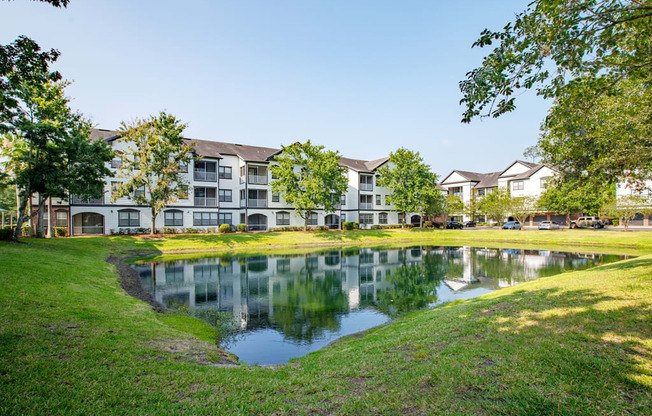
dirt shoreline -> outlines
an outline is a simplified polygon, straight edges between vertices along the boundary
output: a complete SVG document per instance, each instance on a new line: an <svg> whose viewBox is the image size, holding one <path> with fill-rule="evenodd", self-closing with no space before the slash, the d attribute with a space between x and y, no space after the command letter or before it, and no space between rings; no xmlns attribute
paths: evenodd
<svg viewBox="0 0 652 416"><path fill-rule="evenodd" d="M104 260L108 263L114 265L120 279L120 285L125 292L131 296L147 303L157 312L162 313L167 310L163 305L156 301L150 293L144 290L141 284L138 273L125 262L125 260L141 257L151 256L151 255L156 253L148 252L135 252L131 254L133 255L125 256L110 255Z"/></svg>

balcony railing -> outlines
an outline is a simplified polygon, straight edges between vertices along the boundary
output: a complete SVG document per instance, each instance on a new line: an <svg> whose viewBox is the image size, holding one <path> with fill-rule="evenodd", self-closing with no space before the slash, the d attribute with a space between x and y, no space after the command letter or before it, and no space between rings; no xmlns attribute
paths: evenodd
<svg viewBox="0 0 652 416"><path fill-rule="evenodd" d="M247 206L251 208L261 208L267 207L267 200L265 199L248 199L247 202Z"/></svg>
<svg viewBox="0 0 652 416"><path fill-rule="evenodd" d="M72 198L72 204L94 205L103 205L104 203L104 197L93 199L86 201L78 197L73 195Z"/></svg>
<svg viewBox="0 0 652 416"><path fill-rule="evenodd" d="M373 208L373 204L371 203L362 203L361 201L360 205L360 209L366 209L371 210Z"/></svg>
<svg viewBox="0 0 652 416"><path fill-rule="evenodd" d="M373 191L373 184L365 183L361 183L360 185L360 189L363 191Z"/></svg>
<svg viewBox="0 0 652 416"><path fill-rule="evenodd" d="M212 172L198 171L196 170L192 173L194 173L194 180L197 181L204 181L215 182L217 179L217 172Z"/></svg>
<svg viewBox="0 0 652 416"><path fill-rule="evenodd" d="M198 197L194 197L194 205L197 206L205 206L210 207L217 206L217 198Z"/></svg>
<svg viewBox="0 0 652 416"><path fill-rule="evenodd" d="M268 179L266 175L255 175L249 174L248 177L248 184L264 185L268 184Z"/></svg>

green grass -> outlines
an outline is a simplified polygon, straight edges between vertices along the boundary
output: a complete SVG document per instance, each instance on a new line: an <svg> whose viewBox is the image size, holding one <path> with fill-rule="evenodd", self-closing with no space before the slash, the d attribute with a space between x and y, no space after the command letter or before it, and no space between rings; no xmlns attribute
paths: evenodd
<svg viewBox="0 0 652 416"><path fill-rule="evenodd" d="M649 414L652 397L652 234L566 230L560 232L476 231L424 231L380 230L343 233L274 233L168 237L157 239L125 237L28 240L26 244L0 244L0 414L371 414ZM110 254L136 251L163 254L195 250L252 250L302 246L383 244L409 242L484 244L492 246L536 243L576 250L580 247L639 254L638 258L583 271L559 275L504 289L474 300L411 314L397 321L273 369L250 366L223 368L210 365L229 358L209 342L215 331L198 320L177 315L157 314L147 305L123 293L113 266L103 260Z"/></svg>

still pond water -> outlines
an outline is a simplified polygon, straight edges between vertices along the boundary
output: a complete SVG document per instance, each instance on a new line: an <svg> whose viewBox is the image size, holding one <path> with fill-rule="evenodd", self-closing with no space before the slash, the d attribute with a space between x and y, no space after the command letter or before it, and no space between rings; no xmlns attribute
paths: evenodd
<svg viewBox="0 0 652 416"><path fill-rule="evenodd" d="M380 325L403 313L461 299L469 299L505 287L570 270L577 270L619 260L621 256L534 250L457 247L414 246L402 248L335 249L319 253L280 255L219 257L137 264L133 266L140 274L142 285L160 303L171 309L180 309L212 321L225 322L233 334L222 340L222 346L248 364L280 364L320 349L338 338Z"/></svg>

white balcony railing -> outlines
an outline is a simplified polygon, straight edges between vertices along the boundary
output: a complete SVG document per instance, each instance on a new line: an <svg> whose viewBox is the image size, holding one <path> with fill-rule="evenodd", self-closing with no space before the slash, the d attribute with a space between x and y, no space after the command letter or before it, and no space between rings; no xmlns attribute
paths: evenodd
<svg viewBox="0 0 652 416"><path fill-rule="evenodd" d="M252 208L256 208L267 207L267 200L265 199L248 199L247 204L248 207Z"/></svg>
<svg viewBox="0 0 652 416"><path fill-rule="evenodd" d="M200 171L194 170L193 175L195 181L206 181L215 182L217 179L217 173L215 172L210 172Z"/></svg>
<svg viewBox="0 0 652 416"><path fill-rule="evenodd" d="M264 185L268 184L268 179L266 175L255 175L249 174L248 177L248 184Z"/></svg>
<svg viewBox="0 0 652 416"><path fill-rule="evenodd" d="M366 209L371 210L373 208L373 204L371 203L362 203L361 201L360 205L360 209Z"/></svg>
<svg viewBox="0 0 652 416"><path fill-rule="evenodd" d="M360 184L360 189L363 191L373 191L373 184L363 183Z"/></svg>
<svg viewBox="0 0 652 416"><path fill-rule="evenodd" d="M194 205L197 206L206 206L208 207L217 206L217 198L196 197L194 199Z"/></svg>

